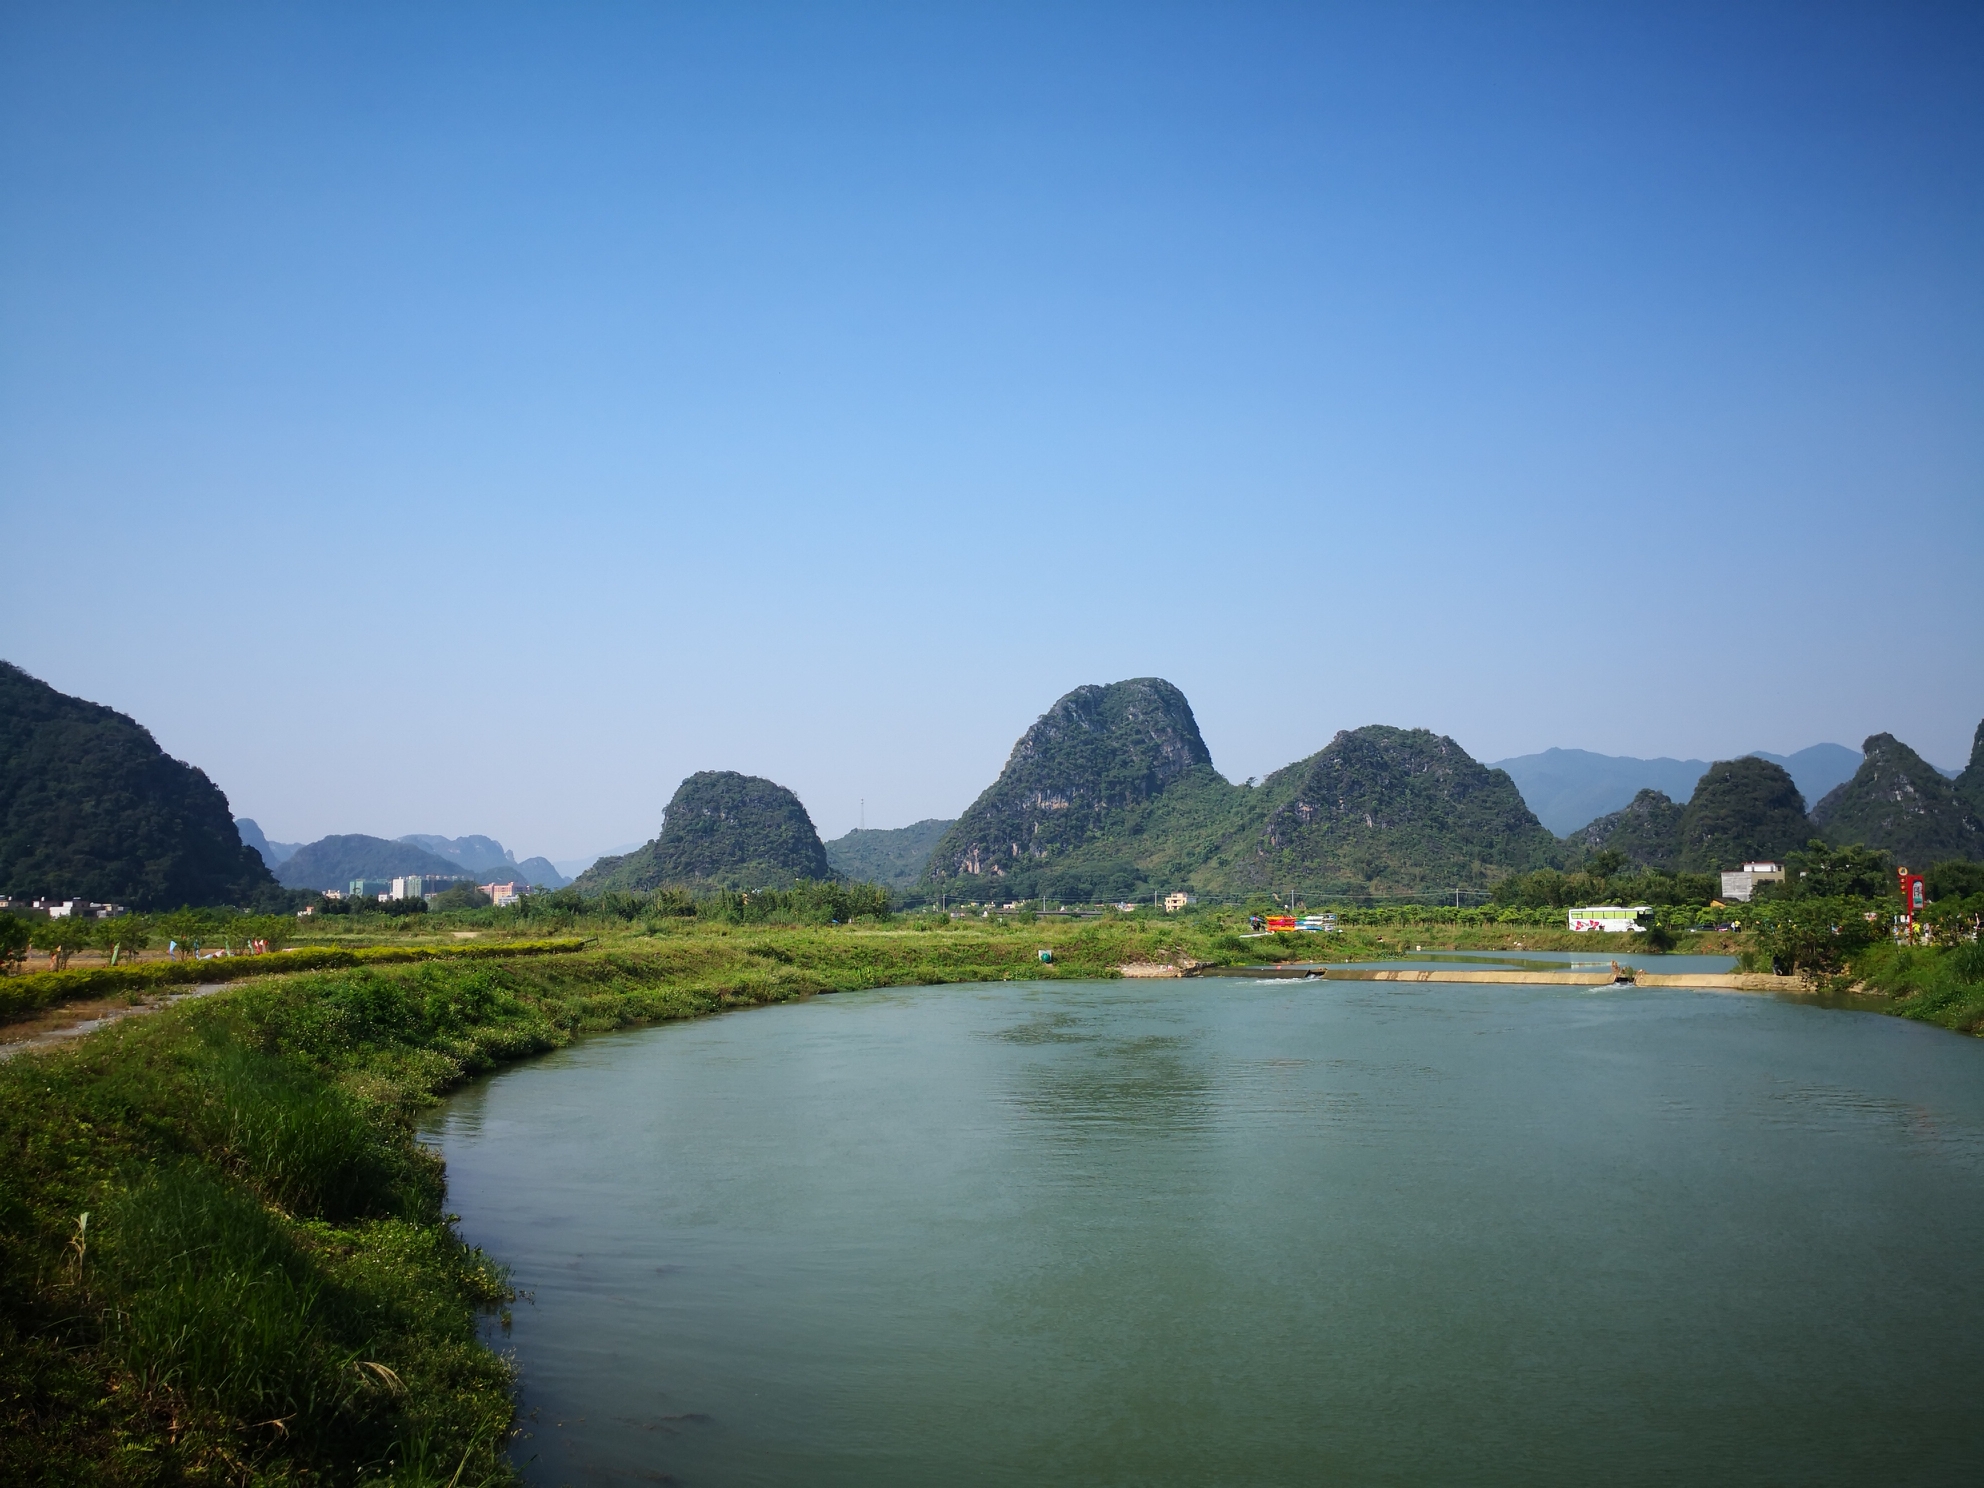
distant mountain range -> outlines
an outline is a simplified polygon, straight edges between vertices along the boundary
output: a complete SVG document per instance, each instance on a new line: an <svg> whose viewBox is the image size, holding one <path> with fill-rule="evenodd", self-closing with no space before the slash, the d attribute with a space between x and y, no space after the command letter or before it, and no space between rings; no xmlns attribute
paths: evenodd
<svg viewBox="0 0 1984 1488"><path fill-rule="evenodd" d="M1649 773L1674 790L1637 786L1613 809L1583 818L1560 841L1538 820L1509 772L1477 763L1451 739L1428 731L1374 725L1338 733L1324 749L1253 784L1236 786L1217 773L1184 694L1160 678L1081 687L1059 699L1018 741L999 776L955 822L932 819L894 830L858 830L821 845L799 798L770 780L706 771L682 782L656 839L628 854L603 858L577 881L583 891L646 890L666 884L765 887L828 871L922 896L991 901L1124 899L1181 887L1213 895L1256 892L1389 896L1482 890L1510 873L1576 865L1595 852L1617 851L1637 867L1707 873L1755 857L1779 858L1819 835L1863 842L1920 859L1984 857L1984 830L1966 792L1984 793L1984 761L1951 781L1885 734L1867 740L1864 754L1835 745L1720 762L1623 760L1563 749L1527 758L1534 790L1603 804ZM1808 813L1806 792L1825 786L1819 809Z"/></svg>
<svg viewBox="0 0 1984 1488"><path fill-rule="evenodd" d="M235 825L244 844L254 849L272 870L302 847L302 843L286 843L269 841L255 820L246 818L235 818Z"/></svg>
<svg viewBox="0 0 1984 1488"><path fill-rule="evenodd" d="M1701 777L1685 807L1653 788L1640 791L1625 808L1592 821L1571 836L1567 844L1571 862L1590 852L1615 850L1637 867L1705 873L1748 858L1778 859L1816 839L1881 848L1900 863L1920 867L1951 860L1984 860L1984 723L1979 724L1969 765L1953 779L1887 733L1868 737L1853 776L1828 792L1808 814L1794 779L1783 767L1758 755L1715 764Z"/></svg>
<svg viewBox="0 0 1984 1488"><path fill-rule="evenodd" d="M1542 824L1560 838L1604 815L1624 809L1641 790L1651 789L1684 801L1710 767L1710 761L1609 756L1576 749L1553 748L1544 752L1502 760L1490 767L1507 771ZM1850 778L1861 764L1861 752L1836 744L1814 745L1788 756L1755 751L1752 756L1781 766L1790 776L1809 807Z"/></svg>
<svg viewBox="0 0 1984 1488"><path fill-rule="evenodd" d="M360 834L338 834L307 844L284 860L276 870L278 879L287 888L321 891L332 890L344 891L352 881L362 879L384 880L409 875L457 878L465 871L458 865L413 845Z"/></svg>
<svg viewBox="0 0 1984 1488"><path fill-rule="evenodd" d="M778 783L729 771L698 772L680 785L652 842L595 861L577 882L582 890L645 889L668 884L763 888L836 873L891 885L911 897L940 894L962 899L1095 901L1181 888L1212 894L1299 891L1309 896L1424 895L1479 889L1537 867L1573 867L1593 853L1616 852L1639 866L1699 872L1793 851L1812 836L1879 848L1914 866L1984 858L1984 723L1963 771L1938 770L1890 734L1871 735L1858 753L1838 745L1717 762L1625 759L1560 749L1484 767L1445 735L1378 725L1340 732L1321 750L1254 783L1234 785L1216 771L1185 696L1160 678L1079 687L1058 700L1018 741L1000 774L959 818L821 841L803 802ZM493 838L331 836L309 844L270 843L253 820L233 821L224 796L195 768L167 758L134 720L56 690L0 662L0 893L93 898L145 908L293 903L280 890L341 888L357 877L488 875L558 886L565 877L542 857L519 862ZM1541 814L1570 829L1554 837Z"/></svg>
<svg viewBox="0 0 1984 1488"><path fill-rule="evenodd" d="M310 844L270 843L254 820L240 817L235 824L244 843L257 851L285 886L319 890L344 888L355 878L392 878L413 874L521 881L543 888L560 888L570 881L548 860L538 856L520 862L500 842L482 835L454 839L426 834L413 834L390 840L358 834L335 835Z"/></svg>

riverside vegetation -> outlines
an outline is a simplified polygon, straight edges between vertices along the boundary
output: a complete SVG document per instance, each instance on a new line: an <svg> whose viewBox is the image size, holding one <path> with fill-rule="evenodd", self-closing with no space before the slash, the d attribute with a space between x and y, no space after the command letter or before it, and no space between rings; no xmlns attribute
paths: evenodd
<svg viewBox="0 0 1984 1488"><path fill-rule="evenodd" d="M28 1483L315 1483L485 1484L507 1482L512 1380L508 1363L479 1340L477 1320L512 1301L500 1265L460 1243L445 1213L441 1166L412 1137L416 1113L466 1078L588 1032L781 1002L833 990L998 979L1103 977L1129 962L1211 963L1393 955L1431 939L1459 948L1633 945L1643 937L1570 936L1554 909L1349 911L1341 935L1244 938L1238 912L1100 917L887 915L877 890L863 901L845 885L804 885L782 894L543 896L527 906L398 919L363 913L309 928L318 953L384 930L388 951L446 950L412 941L469 932L488 939L467 956L271 976L0 1068L0 1480ZM1984 955L1975 944L1899 948L1868 943L1853 951L1894 1012L1973 1032L1984 1022ZM528 931L536 945L499 939Z"/></svg>

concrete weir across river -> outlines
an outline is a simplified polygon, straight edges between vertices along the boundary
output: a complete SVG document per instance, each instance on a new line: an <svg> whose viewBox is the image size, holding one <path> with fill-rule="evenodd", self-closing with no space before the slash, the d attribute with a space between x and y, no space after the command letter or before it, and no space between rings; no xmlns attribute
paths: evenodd
<svg viewBox="0 0 1984 1488"><path fill-rule="evenodd" d="M1268 979L1399 982L1435 982L1521 986L1561 986L1588 987L1607 983L1690 990L1796 994L1810 990L1801 977L1734 971L1656 973L1614 962L1557 971L1443 964L1366 966L1320 963L1298 963L1237 968L1206 966L1195 963L1129 963L1117 969L1126 978L1238 977Z"/></svg>

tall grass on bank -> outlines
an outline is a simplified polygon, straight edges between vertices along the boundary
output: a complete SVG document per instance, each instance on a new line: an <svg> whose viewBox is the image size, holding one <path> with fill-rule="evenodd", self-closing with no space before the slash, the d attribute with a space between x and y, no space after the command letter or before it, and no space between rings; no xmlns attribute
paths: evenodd
<svg viewBox="0 0 1984 1488"><path fill-rule="evenodd" d="M475 1312L505 1299L501 1271L457 1240L443 1217L440 1164L413 1141L407 1117L434 1090L473 1070L554 1044L558 1031L495 967L431 966L398 973L361 971L257 987L114 1029L70 1051L0 1066L0 1480L12 1483L317 1482L477 1483L506 1480L501 1454L511 1413L508 1368L476 1340Z"/></svg>
<svg viewBox="0 0 1984 1488"><path fill-rule="evenodd" d="M1882 993L1895 1000L1889 1010L1901 1016L1974 1035L1984 1035L1984 943L1973 942L1948 946L1873 946L1856 957L1851 971L1865 989Z"/></svg>
<svg viewBox="0 0 1984 1488"><path fill-rule="evenodd" d="M136 997L175 986L215 983L328 968L438 960L469 960L569 953L582 949L584 940L572 939L455 946L300 947L264 955L104 966L33 973L0 981L0 1019L86 997L128 995Z"/></svg>

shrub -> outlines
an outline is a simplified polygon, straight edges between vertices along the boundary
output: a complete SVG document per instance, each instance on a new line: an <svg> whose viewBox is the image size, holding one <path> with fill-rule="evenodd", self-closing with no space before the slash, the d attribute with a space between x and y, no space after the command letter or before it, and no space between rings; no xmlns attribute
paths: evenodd
<svg viewBox="0 0 1984 1488"><path fill-rule="evenodd" d="M1857 953L1890 937L1888 904L1854 898L1799 898L1752 905L1746 920L1755 933L1755 957L1780 974L1801 974L1813 979L1840 974Z"/></svg>

